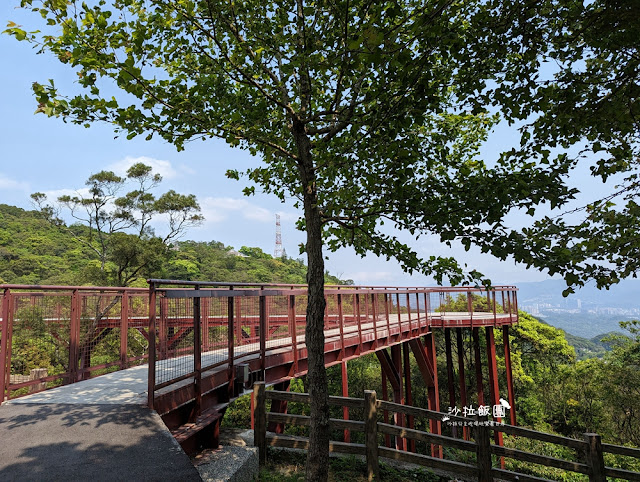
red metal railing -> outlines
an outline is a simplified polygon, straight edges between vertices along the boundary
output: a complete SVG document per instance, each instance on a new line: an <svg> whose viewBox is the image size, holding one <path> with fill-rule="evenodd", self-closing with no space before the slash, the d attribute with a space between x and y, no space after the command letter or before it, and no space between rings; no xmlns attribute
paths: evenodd
<svg viewBox="0 0 640 482"><path fill-rule="evenodd" d="M0 285L0 401L145 363L151 349L153 362L149 371L151 392L199 373L223 370L228 381L234 380L236 365L252 360L252 369L265 370L276 362L275 355L279 353L291 363L291 375L306 372L304 337L307 298L305 285L186 282L151 280L151 295L148 289L103 287ZM473 287L441 288L341 286L327 286L325 324L328 349L340 352L337 357L347 357L375 348L379 336L392 343L432 327L501 325L517 322L516 287L495 287L489 291Z"/></svg>
<svg viewBox="0 0 640 482"><path fill-rule="evenodd" d="M148 290L143 288L0 285L2 289L0 335L0 401L58 386L71 383L116 370L128 368L146 362L148 357Z"/></svg>
<svg viewBox="0 0 640 482"><path fill-rule="evenodd" d="M264 284L260 285L193 282L166 280L150 280L150 360L155 360L149 368L149 406L154 407L156 392L182 380L193 379L194 392L188 395L197 399L202 395L202 381L209 375L217 380L208 385L208 390L226 383L231 399L237 365L248 365L260 380L267 380L266 370L288 366L285 375L281 370L270 378L298 376L306 372L306 348L304 344L307 296L306 287L301 285ZM432 327L461 327L500 326L517 322L517 289L512 286L494 287L490 290L474 287L432 288L400 287L326 286L325 349L328 364L375 350L378 345L387 346L424 334Z"/></svg>

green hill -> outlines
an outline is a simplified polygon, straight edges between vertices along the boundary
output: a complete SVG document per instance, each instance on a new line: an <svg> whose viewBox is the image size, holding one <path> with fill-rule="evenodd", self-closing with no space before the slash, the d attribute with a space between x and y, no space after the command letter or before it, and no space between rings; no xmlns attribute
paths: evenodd
<svg viewBox="0 0 640 482"><path fill-rule="evenodd" d="M39 212L26 210L0 203L0 283L72 285L94 284L92 278L98 257L74 238L73 233L81 233L85 228L81 226L55 226L45 220ZM143 276L174 279L241 282L273 282L303 284L306 278L306 267L302 260L283 258L277 259L265 253L259 248L242 247L238 251L217 241L205 242L184 241L174 243L162 263ZM327 274L326 281L333 284L342 284L338 278ZM146 284L142 276L133 284L142 286Z"/></svg>

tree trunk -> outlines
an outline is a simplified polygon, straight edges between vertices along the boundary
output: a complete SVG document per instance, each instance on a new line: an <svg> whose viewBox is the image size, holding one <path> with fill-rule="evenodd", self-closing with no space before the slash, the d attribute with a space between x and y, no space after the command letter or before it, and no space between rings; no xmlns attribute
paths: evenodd
<svg viewBox="0 0 640 482"><path fill-rule="evenodd" d="M329 420L328 387L324 362L324 313L325 309L324 286L324 266L321 216L317 205L318 200L309 139L302 124L294 123L293 132L299 156L298 167L302 185L307 238L306 247L308 266L307 278L308 288L308 299L306 319L305 339L308 352L308 379L310 399L310 439L306 470L306 480L312 482L328 480L329 452Z"/></svg>

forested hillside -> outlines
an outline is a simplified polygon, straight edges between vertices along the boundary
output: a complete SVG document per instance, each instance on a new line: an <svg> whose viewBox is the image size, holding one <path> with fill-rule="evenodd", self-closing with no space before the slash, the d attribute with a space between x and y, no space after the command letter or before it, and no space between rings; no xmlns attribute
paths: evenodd
<svg viewBox="0 0 640 482"><path fill-rule="evenodd" d="M74 235L87 229L82 226L54 225L45 219L40 212L26 210L0 203L0 283L69 285L102 284L98 268L99 262L96 254L75 239ZM213 281L305 283L306 267L302 260L285 258L275 259L258 248L242 247L237 251L217 241L205 242L183 241L174 243L153 265L141 272L139 278L132 284L144 286L146 277ZM339 284L341 280L327 274L325 279L329 283Z"/></svg>

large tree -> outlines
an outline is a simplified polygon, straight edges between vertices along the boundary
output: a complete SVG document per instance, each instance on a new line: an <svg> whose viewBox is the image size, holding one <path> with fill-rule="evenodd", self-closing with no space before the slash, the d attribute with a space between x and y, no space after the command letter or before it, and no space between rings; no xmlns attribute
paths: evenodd
<svg viewBox="0 0 640 482"><path fill-rule="evenodd" d="M97 264L88 263L84 271L86 281L103 285L128 286L142 276L149 276L160 267L167 257L170 243L178 238L189 228L199 225L203 220L198 203L194 195L183 195L170 190L158 196L153 192L162 180L161 174L153 173L152 167L141 163L136 163L129 167L124 177L109 171L102 171L91 175L86 182L85 191L79 190L74 195L64 194L51 202L44 193L38 192L31 195L32 199L47 220L69 233L85 249L97 258ZM167 221L164 235L159 237L151 227L152 218L163 216ZM68 227L64 216L70 216L73 224ZM128 188L134 188L127 192L122 192Z"/></svg>
<svg viewBox="0 0 640 482"><path fill-rule="evenodd" d="M577 193L563 181L576 162L568 156L547 153L544 143L552 130L543 114L549 111L555 83L540 86L536 77L541 61L562 50L563 23L578 22L572 1L531 2L527 5L496 1L251 0L240 2L209 0L116 0L85 3L72 0L22 0L22 5L39 13L54 30L44 34L9 25L11 34L57 56L77 72L83 93L66 96L51 83L34 85L40 112L82 124L104 120L129 136L159 136L181 149L188 140L217 137L259 156L262 162L245 173L230 171L232 179L245 175L263 190L284 199L292 196L303 209L308 265L307 339L312 420L307 479L326 480L328 463L328 405L323 353L324 273L323 248L353 247L358 254L369 252L398 260L409 272L417 270L451 282L481 278L478 272L467 273L453 258L433 256L423 259L396 237L396 227L417 235L436 233L443 242L461 241L467 248L474 244L500 257L513 256L522 261L555 270L559 267L575 274L554 244L538 253L546 229L522 233L508 228L503 218L514 210L534 215L538 205L562 206ZM487 164L477 157L478 149L496 120L498 111L510 121L534 118L534 125L523 134L523 145ZM567 148L571 142L558 140L557 146Z"/></svg>

